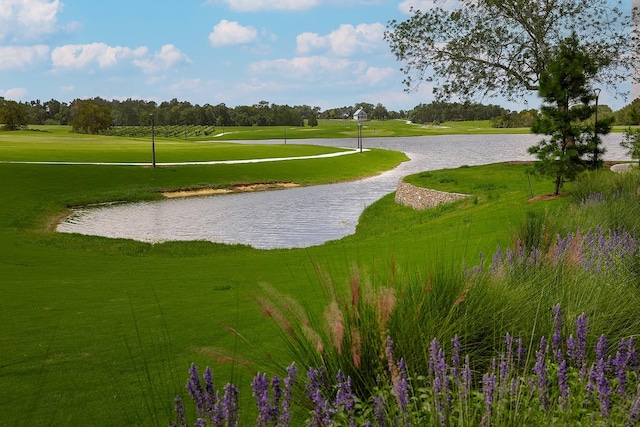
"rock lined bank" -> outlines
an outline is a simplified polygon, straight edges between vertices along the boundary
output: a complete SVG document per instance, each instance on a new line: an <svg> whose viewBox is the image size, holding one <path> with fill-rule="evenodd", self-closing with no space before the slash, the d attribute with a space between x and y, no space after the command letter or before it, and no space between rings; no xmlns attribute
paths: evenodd
<svg viewBox="0 0 640 427"><path fill-rule="evenodd" d="M424 210L429 208L433 208L441 204L453 202L462 199L470 197L470 195L457 193L450 193L424 188L417 187L400 180L397 186L395 199L396 203L399 203L417 210Z"/></svg>

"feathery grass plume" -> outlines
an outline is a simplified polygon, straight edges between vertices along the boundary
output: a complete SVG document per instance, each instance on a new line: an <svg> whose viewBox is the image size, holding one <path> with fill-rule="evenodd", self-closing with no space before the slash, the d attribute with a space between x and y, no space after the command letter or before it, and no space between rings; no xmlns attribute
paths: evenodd
<svg viewBox="0 0 640 427"><path fill-rule="evenodd" d="M361 278L359 270L356 265L352 265L352 273L350 277L351 302L351 307L358 307L360 302L361 284Z"/></svg>
<svg viewBox="0 0 640 427"><path fill-rule="evenodd" d="M378 316L379 328L382 333L386 332L388 323L392 313L395 306L396 300L395 292L394 288L388 287L382 287L378 289L377 309L378 311Z"/></svg>
<svg viewBox="0 0 640 427"><path fill-rule="evenodd" d="M351 330L351 351L352 359L353 363L356 368L360 368L362 361L361 353L362 351L362 338L360 332L356 326L352 326L350 332Z"/></svg>
<svg viewBox="0 0 640 427"><path fill-rule="evenodd" d="M343 314L339 306L337 301L333 300L329 304L326 309L324 315L331 342L339 355L342 355L343 349L343 342L345 330L345 327Z"/></svg>

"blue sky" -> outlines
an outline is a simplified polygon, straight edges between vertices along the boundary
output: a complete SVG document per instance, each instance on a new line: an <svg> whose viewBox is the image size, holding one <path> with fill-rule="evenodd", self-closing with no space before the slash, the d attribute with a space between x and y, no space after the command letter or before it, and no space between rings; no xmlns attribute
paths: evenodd
<svg viewBox="0 0 640 427"><path fill-rule="evenodd" d="M431 86L423 84L419 91L407 94L402 83L403 75L383 36L388 21L408 19L410 6L429 7L434 0L154 0L0 0L0 96L19 101L58 99L67 102L77 98L142 99L160 102L175 98L197 104L251 105L263 101L283 105L311 105L325 109L355 104L359 102L380 103L391 110L408 110L419 104L432 102ZM540 105L533 96L529 104L508 104L497 99L485 100L513 109L536 108ZM614 98L603 92L600 101L616 109L625 105L627 100Z"/></svg>

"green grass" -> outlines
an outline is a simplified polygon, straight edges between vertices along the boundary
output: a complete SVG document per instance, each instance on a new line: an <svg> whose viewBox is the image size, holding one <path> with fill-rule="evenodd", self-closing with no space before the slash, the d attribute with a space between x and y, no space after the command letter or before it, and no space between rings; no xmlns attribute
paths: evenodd
<svg viewBox="0 0 640 427"><path fill-rule="evenodd" d="M202 126L170 126L156 127L156 136L172 136L178 138L203 141L238 140L278 140L282 142L298 139L323 138L349 138L356 139L358 135L358 124L349 118L348 120L319 120L319 125L315 127L305 126L272 126L268 127L256 126L225 126L207 127L207 133L202 132ZM529 133L530 129L526 128L510 129L501 129L491 128L489 120L479 121L460 121L446 122L438 125L428 124L417 124L398 119L396 120L375 120L362 122L362 134L364 138L405 136L414 136L460 134L470 134ZM111 132L116 134L128 132L132 135L140 135L151 136L151 126L143 127L124 127L116 128ZM43 130L52 130L49 126Z"/></svg>
<svg viewBox="0 0 640 427"><path fill-rule="evenodd" d="M291 362L275 324L263 317L255 299L261 293L259 283L266 283L310 306L322 307L325 297L319 284L318 269L339 286L348 283L354 261L373 277L388 278L393 264L407 273L426 270L444 260L473 263L480 252L489 253L510 239L511 231L530 208L544 210L567 203L565 199L529 204L529 184L522 165L500 165L432 172L416 179L417 183L474 194L476 198L430 212L417 212L395 204L389 195L366 209L355 236L312 248L267 251L202 242L181 242L152 245L133 241L51 233L49 222L69 206L113 200L159 199L158 190L203 186L223 186L240 182L290 181L311 184L352 179L390 168L402 161L404 156L379 149L366 153L337 158L248 165L202 166L149 168L137 167L0 164L0 379L0 425L166 425L171 415L173 395L182 393L189 363L213 366L218 386L232 380L245 389L246 406L253 401L246 390L255 370ZM132 144L142 157L146 142L73 135L58 131L23 134L0 134L0 161L10 154L28 160L46 160L45 148L66 159L120 159L123 145ZM167 141L163 155L169 162L183 157L183 149L203 158L218 156L216 143L202 147L195 142ZM313 152L314 147L237 147L237 151L223 143L229 157L261 154ZM533 187L535 194L550 193L552 184L534 180Z"/></svg>

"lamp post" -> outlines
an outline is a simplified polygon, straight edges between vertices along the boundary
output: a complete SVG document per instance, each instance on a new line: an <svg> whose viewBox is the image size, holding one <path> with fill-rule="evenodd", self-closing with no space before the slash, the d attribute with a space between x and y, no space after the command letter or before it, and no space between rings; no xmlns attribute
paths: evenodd
<svg viewBox="0 0 640 427"><path fill-rule="evenodd" d="M150 114L151 122L152 143L152 165L154 169L156 167L155 148L155 138L154 119L154 113Z"/></svg>
<svg viewBox="0 0 640 427"><path fill-rule="evenodd" d="M594 168L598 168L598 109L598 105L599 97L601 90L600 88L594 88L595 102L595 109L594 132L594 139L593 156Z"/></svg>
<svg viewBox="0 0 640 427"><path fill-rule="evenodd" d="M359 147L361 154L362 152L362 148L363 144L362 137L362 122L359 121L358 124L358 149Z"/></svg>

